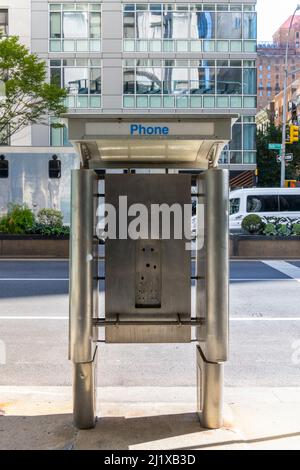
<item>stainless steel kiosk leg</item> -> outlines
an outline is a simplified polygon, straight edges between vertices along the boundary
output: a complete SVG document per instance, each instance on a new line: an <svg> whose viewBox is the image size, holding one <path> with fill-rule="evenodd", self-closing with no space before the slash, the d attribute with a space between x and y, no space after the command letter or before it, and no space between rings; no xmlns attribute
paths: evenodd
<svg viewBox="0 0 300 470"><path fill-rule="evenodd" d="M203 427L215 429L223 425L222 407L223 383L223 364L228 358L229 266L229 240L228 217L228 196L229 192L228 177L228 170L211 169L198 177L198 186L199 202L204 210L202 225L204 225L204 232L201 240L197 240L201 245L197 255L196 316L204 320L204 326L197 329L197 338L199 342L197 349L197 363L198 381L197 388L199 416Z"/></svg>
<svg viewBox="0 0 300 470"><path fill-rule="evenodd" d="M69 357L72 361L74 369L73 382L73 403L74 423L78 429L87 429L95 426L95 369L96 355L95 338L93 328L93 318L97 318L97 295L98 291L97 270L97 257L98 243L95 239L95 227L97 180L95 172L91 170L73 170L72 175L71 204L71 229L70 252L70 319L69 342Z"/></svg>

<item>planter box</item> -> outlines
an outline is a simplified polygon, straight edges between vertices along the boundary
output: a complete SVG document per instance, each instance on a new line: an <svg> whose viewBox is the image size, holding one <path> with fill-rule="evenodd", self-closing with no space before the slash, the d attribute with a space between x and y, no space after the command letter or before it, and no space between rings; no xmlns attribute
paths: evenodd
<svg viewBox="0 0 300 470"><path fill-rule="evenodd" d="M300 237L282 238L277 238L261 236L239 235L232 235L230 238L230 258L255 259L300 259ZM69 237L42 237L39 235L6 235L2 234L0 237L0 258L69 258Z"/></svg>
<svg viewBox="0 0 300 470"><path fill-rule="evenodd" d="M0 257L3 258L69 258L69 237L43 237L39 235L10 235L2 234L0 237Z"/></svg>
<svg viewBox="0 0 300 470"><path fill-rule="evenodd" d="M300 259L300 237L292 237L278 238L262 236L240 235L232 235L230 238L230 258L259 259Z"/></svg>

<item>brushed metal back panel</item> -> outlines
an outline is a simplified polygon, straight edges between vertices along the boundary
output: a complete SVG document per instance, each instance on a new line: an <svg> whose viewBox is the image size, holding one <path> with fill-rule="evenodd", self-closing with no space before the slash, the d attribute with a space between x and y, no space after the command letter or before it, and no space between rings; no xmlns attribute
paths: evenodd
<svg viewBox="0 0 300 470"><path fill-rule="evenodd" d="M191 326L149 326L149 321L178 320L178 314L182 320L189 320L191 316L191 284L190 280L191 268L190 252L186 250L186 240L184 236L180 240L174 239L174 221L172 216L170 229L171 239L166 240L160 239L151 240L151 204L180 204L183 213L184 205L191 203L191 177L187 175L155 175L133 174L117 175L106 175L105 182L105 202L111 204L116 208L117 218L117 237L119 233L119 196L127 196L127 208L134 204L143 204L148 210L148 238L140 240L123 239L107 240L105 251L106 262L105 273L106 279L105 302L105 315L108 320L140 321L147 320L147 326L107 326L105 337L107 342L189 342L191 338ZM128 224L134 218L128 216Z"/></svg>

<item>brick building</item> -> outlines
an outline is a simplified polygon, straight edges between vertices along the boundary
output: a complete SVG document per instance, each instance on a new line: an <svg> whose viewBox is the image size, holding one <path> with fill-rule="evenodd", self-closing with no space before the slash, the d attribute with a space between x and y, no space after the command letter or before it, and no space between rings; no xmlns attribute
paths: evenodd
<svg viewBox="0 0 300 470"><path fill-rule="evenodd" d="M267 43L262 43L258 44L258 79L257 83L258 89L258 110L262 109L266 107L270 101L274 100L276 94L280 93L283 89L284 77L285 54L289 27L291 20L290 16L273 35L273 42ZM290 48L289 53L289 61L290 71L300 69L300 16L296 16L294 20L290 35L289 44ZM300 77L300 73L297 72L289 77L289 85Z"/></svg>

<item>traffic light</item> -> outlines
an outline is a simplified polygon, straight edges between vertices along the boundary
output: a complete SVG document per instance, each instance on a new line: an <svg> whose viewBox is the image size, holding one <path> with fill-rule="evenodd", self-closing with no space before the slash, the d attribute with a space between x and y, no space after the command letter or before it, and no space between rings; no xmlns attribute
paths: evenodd
<svg viewBox="0 0 300 470"><path fill-rule="evenodd" d="M56 155L53 155L52 160L49 161L49 178L52 179L60 179L61 177L61 162Z"/></svg>
<svg viewBox="0 0 300 470"><path fill-rule="evenodd" d="M297 180L286 180L285 183L285 187L288 188L296 188L297 186Z"/></svg>
<svg viewBox="0 0 300 470"><path fill-rule="evenodd" d="M291 144L299 142L299 126L295 125L291 125L290 128L290 140Z"/></svg>
<svg viewBox="0 0 300 470"><path fill-rule="evenodd" d="M4 155L1 155L0 158L0 178L8 178L9 176L9 164L8 160L6 160Z"/></svg>

